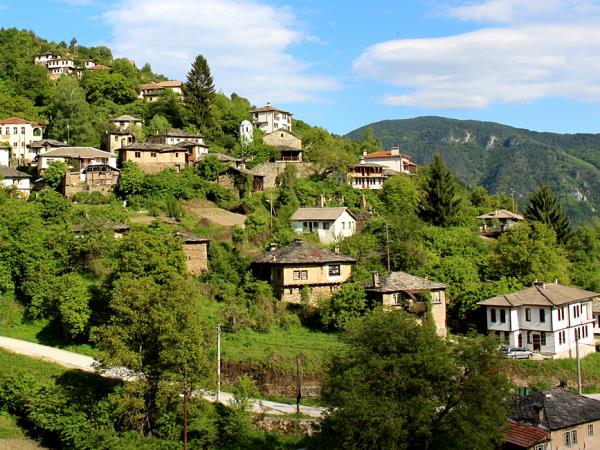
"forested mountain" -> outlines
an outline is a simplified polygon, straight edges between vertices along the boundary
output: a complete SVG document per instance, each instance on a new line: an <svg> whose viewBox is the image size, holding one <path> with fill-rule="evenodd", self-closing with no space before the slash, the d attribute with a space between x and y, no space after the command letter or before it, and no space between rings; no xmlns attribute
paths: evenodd
<svg viewBox="0 0 600 450"><path fill-rule="evenodd" d="M541 184L547 184L556 192L566 208L571 220L577 223L586 223L600 208L600 134L563 134L531 131L490 122L451 119L439 117L419 117L414 119L381 121L356 129L345 136L351 139L361 141L367 128L372 128L374 137L380 140L384 147L400 146L403 151L411 155L417 164L429 164L435 153L440 152L448 165L460 180L469 185L484 185L490 192L510 194L513 190L519 203L523 205L531 193Z"/></svg>

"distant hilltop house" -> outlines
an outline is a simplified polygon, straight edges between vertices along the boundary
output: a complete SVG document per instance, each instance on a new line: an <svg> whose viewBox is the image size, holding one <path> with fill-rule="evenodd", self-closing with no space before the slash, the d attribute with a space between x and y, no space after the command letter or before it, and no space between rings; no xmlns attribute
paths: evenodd
<svg viewBox="0 0 600 450"><path fill-rule="evenodd" d="M268 281L273 285L276 296L283 301L293 303L300 303L304 300L311 304L316 304L320 298L329 298L337 291L342 284L350 278L355 259L305 243L299 238L293 243L278 249L277 244L271 244L270 250L253 260L253 272L257 279Z"/></svg>
<svg viewBox="0 0 600 450"><path fill-rule="evenodd" d="M292 132L285 129L280 129L271 132L263 137L263 143L275 147L279 149L279 159L275 160L278 162L302 162L303 156L301 139L292 133Z"/></svg>
<svg viewBox="0 0 600 450"><path fill-rule="evenodd" d="M116 165L116 155L91 147L62 147L37 155L38 171L41 176L53 161L64 161L68 166L68 170L62 184L63 195L69 197L80 191L97 191L106 193L112 191L117 184L120 172Z"/></svg>
<svg viewBox="0 0 600 450"><path fill-rule="evenodd" d="M483 223L480 228L481 233L483 236L494 237L514 227L516 224L525 220L523 216L504 209L500 209L478 216L478 217Z"/></svg>
<svg viewBox="0 0 600 450"><path fill-rule="evenodd" d="M0 185L5 188L14 188L21 193L24 198L28 197L31 191L31 175L0 164Z"/></svg>
<svg viewBox="0 0 600 450"><path fill-rule="evenodd" d="M167 89L175 93L180 101L183 101L183 83L178 80L169 80L167 81L163 81L139 85L139 98L149 102L156 102Z"/></svg>
<svg viewBox="0 0 600 450"><path fill-rule="evenodd" d="M390 310L399 309L415 314L421 318L427 316L433 321L438 335L443 337L447 335L446 316L446 284L419 277L403 272L391 272L386 276L382 276L377 272L373 272L372 279L365 286L367 298L371 303L380 304L386 309Z"/></svg>
<svg viewBox="0 0 600 450"><path fill-rule="evenodd" d="M592 302L600 298L600 294L555 283L534 282L533 286L524 290L491 298L477 303L485 309L487 329L502 338L512 346L525 347L530 350L554 358L569 358L575 356L577 340L581 357L595 352L593 307Z"/></svg>
<svg viewBox="0 0 600 450"><path fill-rule="evenodd" d="M353 235L356 231L356 217L345 207L318 207L314 208L298 208L290 218L291 226L294 231L299 234L306 232L315 232L319 238L320 241L326 244L330 244Z"/></svg>
<svg viewBox="0 0 600 450"><path fill-rule="evenodd" d="M106 148L109 153L116 153L117 150L128 145L132 144L136 141L136 137L133 131L133 127L141 127L143 123L142 120L129 115L122 115L111 120L114 129L106 133Z"/></svg>
<svg viewBox="0 0 600 450"><path fill-rule="evenodd" d="M44 66L48 71L49 78L55 80L64 75L76 75L77 77L81 77L84 70L95 70L110 69L109 67L101 65L97 65L91 60L85 60L82 67L77 65L74 59L64 57L58 54L52 53L44 53L46 54L37 55L34 59L34 64Z"/></svg>
<svg viewBox="0 0 600 450"><path fill-rule="evenodd" d="M31 144L42 139L43 131L45 124L41 122L28 121L17 117L10 117L5 119L0 120L0 141L4 141L7 145L3 147L10 149L10 154L9 161L6 161L6 154L0 160L0 165L10 165L9 163L14 161L19 165L27 164L33 160L37 154L37 150L30 148Z"/></svg>
<svg viewBox="0 0 600 450"><path fill-rule="evenodd" d="M416 173L417 165L412 160L410 156L401 153L399 147L395 147L389 150L376 152L369 154L364 150L359 163L351 166L347 174L348 181L355 189L365 189L378 190L383 188L384 181L388 178L395 175L400 174L412 175Z"/></svg>
<svg viewBox="0 0 600 450"><path fill-rule="evenodd" d="M268 102L267 105L263 107L248 111L252 114L254 126L262 131L266 134L270 134L274 131L283 129L292 132L292 113L274 107Z"/></svg>

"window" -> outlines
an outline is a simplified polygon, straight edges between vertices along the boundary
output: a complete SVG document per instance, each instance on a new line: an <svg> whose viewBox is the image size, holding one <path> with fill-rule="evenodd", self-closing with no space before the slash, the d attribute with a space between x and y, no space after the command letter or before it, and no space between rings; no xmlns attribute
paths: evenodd
<svg viewBox="0 0 600 450"><path fill-rule="evenodd" d="M573 316L574 318L578 318L579 316L579 305L575 305L573 309Z"/></svg>
<svg viewBox="0 0 600 450"><path fill-rule="evenodd" d="M13 134L18 134L18 127L13 127Z"/></svg>
<svg viewBox="0 0 600 450"><path fill-rule="evenodd" d="M518 333L518 346L521 347L523 346L523 342L522 333Z"/></svg>
<svg viewBox="0 0 600 450"><path fill-rule="evenodd" d="M330 226L330 222L323 222L323 229L325 230L329 230Z"/></svg>
<svg viewBox="0 0 600 450"><path fill-rule="evenodd" d="M495 308L491 308L490 313L490 322L495 323L496 321L496 310Z"/></svg>
<svg viewBox="0 0 600 450"><path fill-rule="evenodd" d="M394 305L398 305L402 303L402 298L401 293L393 293L392 296L392 302Z"/></svg>
<svg viewBox="0 0 600 450"><path fill-rule="evenodd" d="M136 153L135 151L135 158L140 158L141 156L141 152L137 151Z"/></svg>
<svg viewBox="0 0 600 450"><path fill-rule="evenodd" d="M293 273L293 279L296 280L307 280L308 278L308 271L306 270L294 270Z"/></svg>
<svg viewBox="0 0 600 450"><path fill-rule="evenodd" d="M589 436L593 436L594 433L593 424L589 424L587 427L587 435Z"/></svg>
<svg viewBox="0 0 600 450"><path fill-rule="evenodd" d="M577 430L572 430L571 433L571 443L574 444L572 445L577 444Z"/></svg>
<svg viewBox="0 0 600 450"><path fill-rule="evenodd" d="M539 444L534 447L534 450L545 450L544 447L546 446L543 444Z"/></svg>
<svg viewBox="0 0 600 450"><path fill-rule="evenodd" d="M156 155L156 152L151 152L150 155L152 157L156 157L157 153Z"/></svg>
<svg viewBox="0 0 600 450"><path fill-rule="evenodd" d="M176 151L175 156L177 158L178 158L178 154Z"/></svg>
<svg viewBox="0 0 600 450"><path fill-rule="evenodd" d="M500 309L500 322L502 323L506 323L506 310L504 309Z"/></svg>
<svg viewBox="0 0 600 450"><path fill-rule="evenodd" d="M344 222L342 222L342 229L346 229L345 228L346 223Z"/></svg>
<svg viewBox="0 0 600 450"><path fill-rule="evenodd" d="M541 332L540 335L540 339L541 345L545 346L546 344L546 334L545 332Z"/></svg>
<svg viewBox="0 0 600 450"><path fill-rule="evenodd" d="M328 270L329 276L340 276L341 272L340 265L338 264L334 265L329 265L329 269Z"/></svg>
<svg viewBox="0 0 600 450"><path fill-rule="evenodd" d="M564 343L563 336L562 332L559 332L558 335L559 341L559 345L563 344Z"/></svg>
<svg viewBox="0 0 600 450"><path fill-rule="evenodd" d="M527 343L530 344L531 344L531 332L529 331L527 331Z"/></svg>
<svg viewBox="0 0 600 450"><path fill-rule="evenodd" d="M545 321L545 309L540 309L539 312L539 321L542 323L546 322Z"/></svg>
<svg viewBox="0 0 600 450"><path fill-rule="evenodd" d="M565 307L562 307L562 308L558 310L559 314L559 320L564 320L565 318Z"/></svg>
<svg viewBox="0 0 600 450"><path fill-rule="evenodd" d="M526 320L527 321L531 321L531 312L530 308L526 308L525 312Z"/></svg>
<svg viewBox="0 0 600 450"><path fill-rule="evenodd" d="M564 432L564 446L567 447L571 447L571 434L570 432L566 432L565 434Z"/></svg>
<svg viewBox="0 0 600 450"><path fill-rule="evenodd" d="M25 129L26 131L25 127L21 127L21 134L25 134L26 133Z"/></svg>

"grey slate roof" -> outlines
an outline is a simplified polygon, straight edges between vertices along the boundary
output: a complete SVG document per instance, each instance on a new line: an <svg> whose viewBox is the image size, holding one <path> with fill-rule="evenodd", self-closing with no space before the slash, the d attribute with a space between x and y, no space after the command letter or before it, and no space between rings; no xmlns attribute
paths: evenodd
<svg viewBox="0 0 600 450"><path fill-rule="evenodd" d="M349 256L338 254L298 240L293 243L286 246L265 252L264 254L254 259L253 263L276 264L314 264L337 263L354 263L357 261Z"/></svg>
<svg viewBox="0 0 600 450"><path fill-rule="evenodd" d="M178 144L170 145L172 144L152 143L149 142L145 143L138 142L140 143L134 143L124 147L123 149L131 151L147 151L160 153L177 152L187 152L187 148L183 147Z"/></svg>
<svg viewBox="0 0 600 450"><path fill-rule="evenodd" d="M348 212L355 220L355 218L346 207L317 207L313 208L298 208L290 218L290 221L336 221L344 212Z"/></svg>
<svg viewBox="0 0 600 450"><path fill-rule="evenodd" d="M448 287L446 284L423 278L403 272L392 272L385 276L380 277L380 287L374 287L372 279L365 284L365 290L375 292L388 292L411 291L424 291L438 289L444 289Z"/></svg>
<svg viewBox="0 0 600 450"><path fill-rule="evenodd" d="M548 283L541 286L535 286L513 293L498 296L478 302L479 305L486 306L515 307L524 305L551 306L563 305L579 301L600 297L600 294L576 288L561 285L554 283Z"/></svg>
<svg viewBox="0 0 600 450"><path fill-rule="evenodd" d="M0 166L0 178L4 179L5 178L21 179L28 178L32 178L32 176L28 174L14 169L7 166Z"/></svg>
<svg viewBox="0 0 600 450"><path fill-rule="evenodd" d="M240 162L245 161L241 158L239 158L221 153L216 152L214 153L210 153L202 154L198 156L198 160L202 160L208 157L213 157L217 158L220 162Z"/></svg>
<svg viewBox="0 0 600 450"><path fill-rule="evenodd" d="M519 422L541 425L550 430L557 430L593 421L600 420L600 402L587 397L572 393L562 388L557 387L543 390L524 397L515 397L510 414L510 419ZM540 408L543 408L542 420L540 420Z"/></svg>
<svg viewBox="0 0 600 450"><path fill-rule="evenodd" d="M126 114L113 119L112 118L113 121L126 122L137 122L142 120Z"/></svg>
<svg viewBox="0 0 600 450"><path fill-rule="evenodd" d="M115 157L115 155L92 147L60 147L62 148L57 148L41 154L40 153L39 157L55 157L78 158L108 158Z"/></svg>
<svg viewBox="0 0 600 450"><path fill-rule="evenodd" d="M207 243L211 240L208 238L202 237L195 235L191 233L183 232L176 232L175 235L176 237L181 238L184 243Z"/></svg>
<svg viewBox="0 0 600 450"><path fill-rule="evenodd" d="M27 146L30 148L56 147L70 147L70 145L64 142L52 139L42 139L41 140L32 142Z"/></svg>
<svg viewBox="0 0 600 450"><path fill-rule="evenodd" d="M522 215L503 209L495 210L491 212L478 216L479 219L510 219L516 221L521 221L525 219Z"/></svg>

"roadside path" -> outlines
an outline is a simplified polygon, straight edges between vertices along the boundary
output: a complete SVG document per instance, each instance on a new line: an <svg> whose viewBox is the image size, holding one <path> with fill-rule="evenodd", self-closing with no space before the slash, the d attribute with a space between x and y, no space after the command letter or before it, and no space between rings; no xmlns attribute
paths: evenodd
<svg viewBox="0 0 600 450"><path fill-rule="evenodd" d="M95 373L96 361L91 357L55 348L21 340L0 336L0 348L19 354L43 360L57 364L70 369L78 369L86 372ZM254 412L280 415L296 413L296 405L264 400L253 399L252 408ZM324 408L304 406L300 405L300 412L305 415L316 418L322 417L326 409ZM109 377L128 380L127 376L122 374L124 371L114 370L101 375ZM226 405L231 403L233 399L233 395L225 392L220 392L219 397L219 402ZM202 397L211 402L216 402L216 397L213 393L207 392L203 392Z"/></svg>

